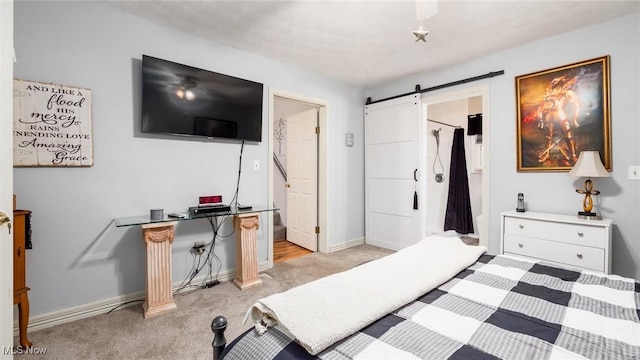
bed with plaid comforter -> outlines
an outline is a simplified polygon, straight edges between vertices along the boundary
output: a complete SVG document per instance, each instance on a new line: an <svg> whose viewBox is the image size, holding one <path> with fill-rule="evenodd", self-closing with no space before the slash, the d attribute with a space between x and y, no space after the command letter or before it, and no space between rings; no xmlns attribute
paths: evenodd
<svg viewBox="0 0 640 360"><path fill-rule="evenodd" d="M317 354L311 355L295 342L273 327L261 336L253 329L249 330L229 344L222 355L223 360L270 359L286 360L323 359L471 359L640 359L640 283L632 279L569 270L547 264L504 256L483 255L472 265L444 284ZM385 287L381 285L381 297Z"/></svg>

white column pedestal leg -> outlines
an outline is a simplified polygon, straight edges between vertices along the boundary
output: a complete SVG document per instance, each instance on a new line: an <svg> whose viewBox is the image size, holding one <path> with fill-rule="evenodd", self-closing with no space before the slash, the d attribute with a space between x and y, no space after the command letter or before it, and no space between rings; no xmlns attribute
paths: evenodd
<svg viewBox="0 0 640 360"><path fill-rule="evenodd" d="M173 300L172 293L171 270L171 246L174 239L174 228L177 222L162 222L142 225L143 235L146 246L146 290L147 296L145 302L143 303L144 317L149 318L176 309L176 305Z"/></svg>
<svg viewBox="0 0 640 360"><path fill-rule="evenodd" d="M257 236L257 230L259 227L259 215L256 213L249 213L245 214L239 214L234 216L234 225L236 236L236 265L237 269L236 276L233 282L238 288L243 289L251 286L258 285L262 283L258 273Z"/></svg>

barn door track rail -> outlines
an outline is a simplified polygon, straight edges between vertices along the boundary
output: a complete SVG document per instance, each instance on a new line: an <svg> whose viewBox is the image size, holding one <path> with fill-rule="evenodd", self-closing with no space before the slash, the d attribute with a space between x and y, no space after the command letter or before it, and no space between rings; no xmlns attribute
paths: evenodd
<svg viewBox="0 0 640 360"><path fill-rule="evenodd" d="M424 93L458 85L489 78L502 75L504 74L504 70L498 70L500 71L491 72L481 75L451 82L423 89L422 90L418 83L415 87L415 91L390 97L378 100L372 101L371 97L367 97L366 105L374 104L375 103L394 99L413 94L420 93Z"/></svg>

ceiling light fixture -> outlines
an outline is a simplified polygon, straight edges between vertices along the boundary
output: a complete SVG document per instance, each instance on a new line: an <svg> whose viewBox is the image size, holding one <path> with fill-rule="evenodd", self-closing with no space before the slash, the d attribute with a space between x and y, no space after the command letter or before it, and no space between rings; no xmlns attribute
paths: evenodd
<svg viewBox="0 0 640 360"><path fill-rule="evenodd" d="M413 35L416 36L416 42L420 41L426 42L426 36L429 35L429 31L424 30L422 26L423 25L420 25L418 30L414 31L413 30Z"/></svg>
<svg viewBox="0 0 640 360"><path fill-rule="evenodd" d="M417 21L421 22L433 16L437 13L438 9L437 0L415 0L416 7ZM416 38L415 42L421 41L426 42L426 36L430 34L428 30L424 30L422 24L420 24L418 29L412 32Z"/></svg>

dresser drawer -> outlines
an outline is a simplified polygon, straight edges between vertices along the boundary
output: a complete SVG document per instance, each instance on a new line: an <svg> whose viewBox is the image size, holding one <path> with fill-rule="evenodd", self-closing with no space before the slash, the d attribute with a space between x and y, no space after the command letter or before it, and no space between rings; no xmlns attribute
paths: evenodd
<svg viewBox="0 0 640 360"><path fill-rule="evenodd" d="M530 257L560 263L591 270L605 272L605 251L604 249L566 243L526 237L514 235L504 234L504 253L508 253Z"/></svg>
<svg viewBox="0 0 640 360"><path fill-rule="evenodd" d="M504 222L504 234L543 239L598 248L604 248L606 245L607 235L606 230L602 227L592 226L580 224L572 224L530 219L505 217Z"/></svg>

